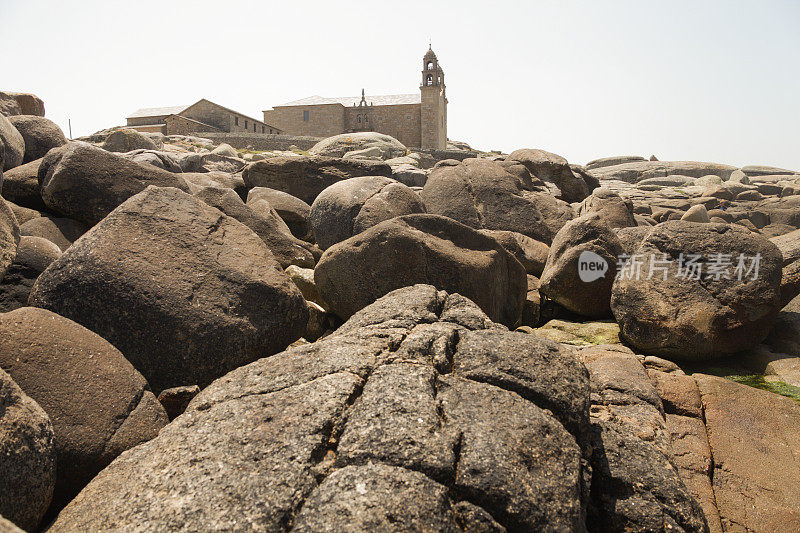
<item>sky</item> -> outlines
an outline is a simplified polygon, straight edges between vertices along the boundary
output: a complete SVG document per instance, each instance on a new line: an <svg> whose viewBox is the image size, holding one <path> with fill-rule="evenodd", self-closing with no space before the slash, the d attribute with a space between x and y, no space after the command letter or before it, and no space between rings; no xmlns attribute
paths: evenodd
<svg viewBox="0 0 800 533"><path fill-rule="evenodd" d="M419 91L423 56L430 40L445 72L448 101L448 137L484 150L546 149L579 164L612 155L655 155L662 160L697 160L737 165L764 164L800 170L800 0L680 0L436 1L216 1L196 0L80 1L0 0L0 90L31 92L44 99L47 116L75 137L125 123L125 117L139 108L190 104L203 97L261 120L263 109L312 95L332 96L408 93Z"/></svg>

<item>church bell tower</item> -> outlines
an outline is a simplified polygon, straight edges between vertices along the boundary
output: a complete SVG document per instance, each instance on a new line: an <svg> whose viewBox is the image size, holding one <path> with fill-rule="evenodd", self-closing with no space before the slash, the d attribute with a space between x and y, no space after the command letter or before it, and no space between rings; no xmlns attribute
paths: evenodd
<svg viewBox="0 0 800 533"><path fill-rule="evenodd" d="M431 46L423 57L422 82L420 87L421 93L421 140L422 148L445 150L447 143L447 106L446 89L444 81L444 73Z"/></svg>

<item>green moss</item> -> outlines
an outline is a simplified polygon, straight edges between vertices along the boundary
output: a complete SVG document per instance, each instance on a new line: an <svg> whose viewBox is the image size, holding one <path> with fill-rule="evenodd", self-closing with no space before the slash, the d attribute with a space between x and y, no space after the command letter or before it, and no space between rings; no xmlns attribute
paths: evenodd
<svg viewBox="0 0 800 533"><path fill-rule="evenodd" d="M562 343L580 346L585 346L603 344L615 344L620 342L619 335L619 328L616 323L599 321L580 323L554 319L550 321L542 327L535 329L536 334Z"/></svg>
<svg viewBox="0 0 800 533"><path fill-rule="evenodd" d="M765 379L764 375L751 373L740 369L729 367L708 367L696 369L697 372L713 375L726 378L738 383L774 393L793 399L795 402L800 403L800 387L793 386L781 381L773 381Z"/></svg>

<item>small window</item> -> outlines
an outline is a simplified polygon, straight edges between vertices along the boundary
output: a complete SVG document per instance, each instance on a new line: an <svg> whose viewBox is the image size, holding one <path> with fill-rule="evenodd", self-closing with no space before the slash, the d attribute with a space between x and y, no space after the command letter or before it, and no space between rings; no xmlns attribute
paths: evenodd
<svg viewBox="0 0 800 533"><path fill-rule="evenodd" d="M265 128L266 127L262 126L262 133L265 133ZM270 132L271 134L271 131Z"/></svg>
<svg viewBox="0 0 800 533"><path fill-rule="evenodd" d="M244 128L247 129L248 127L248 122L246 119L244 122Z"/></svg>
<svg viewBox="0 0 800 533"><path fill-rule="evenodd" d="M427 65L426 70L433 70L433 62L428 62Z"/></svg>
<svg viewBox="0 0 800 533"><path fill-rule="evenodd" d="M238 127L239 123L239 117L235 117L235 125L237 125Z"/></svg>
<svg viewBox="0 0 800 533"><path fill-rule="evenodd" d="M427 86L432 86L433 84L433 76L428 74L426 82Z"/></svg>
<svg viewBox="0 0 800 533"><path fill-rule="evenodd" d="M253 127L254 132L257 132L257 123L256 125L254 122Z"/></svg>
<svg viewBox="0 0 800 533"><path fill-rule="evenodd" d="M303 113L303 121L309 121L309 112L308 110L304 110Z"/></svg>

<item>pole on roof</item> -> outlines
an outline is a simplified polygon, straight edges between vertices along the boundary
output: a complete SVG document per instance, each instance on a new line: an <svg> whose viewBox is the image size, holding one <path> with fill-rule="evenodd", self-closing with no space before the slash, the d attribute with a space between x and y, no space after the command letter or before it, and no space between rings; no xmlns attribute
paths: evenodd
<svg viewBox="0 0 800 533"><path fill-rule="evenodd" d="M72 140L71 122L71 119L68 118L68 124L70 140Z"/></svg>

